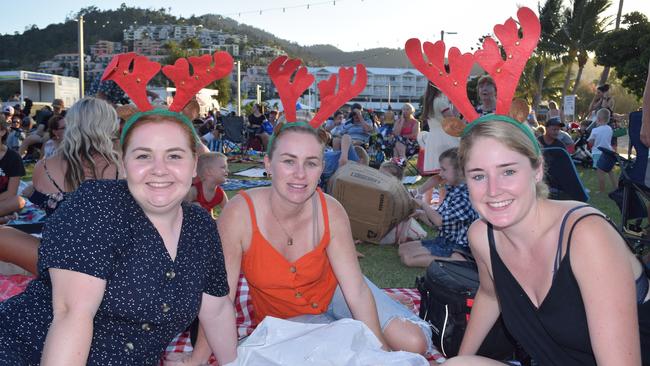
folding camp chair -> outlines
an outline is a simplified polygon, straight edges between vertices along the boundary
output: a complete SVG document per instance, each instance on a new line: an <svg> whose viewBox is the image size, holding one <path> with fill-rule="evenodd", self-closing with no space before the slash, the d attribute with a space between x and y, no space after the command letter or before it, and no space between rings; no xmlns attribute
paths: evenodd
<svg viewBox="0 0 650 366"><path fill-rule="evenodd" d="M614 200L621 211L621 221L619 229L629 246L637 253L643 252L644 248L650 245L650 240L641 227L642 220L648 217L646 203L650 202L650 188L646 183L650 180L646 177L648 173L648 148L640 140L641 118L641 112L630 113L628 133L629 141L628 160L613 152L604 150L601 159L605 157L615 159L621 167L621 173L619 177L619 187L609 194L610 199ZM635 150L635 158L631 159L631 148Z"/></svg>
<svg viewBox="0 0 650 366"><path fill-rule="evenodd" d="M246 141L244 133L245 131L244 122L244 118L240 116L229 116L223 118L224 138L226 140L223 145L224 153L229 154L237 154L245 150L243 146Z"/></svg>
<svg viewBox="0 0 650 366"><path fill-rule="evenodd" d="M549 187L550 195L550 199L567 200L574 200L587 202L590 198L583 184L580 179L573 162L569 154L565 149L557 147L547 147L542 150L546 168L545 176L545 180Z"/></svg>

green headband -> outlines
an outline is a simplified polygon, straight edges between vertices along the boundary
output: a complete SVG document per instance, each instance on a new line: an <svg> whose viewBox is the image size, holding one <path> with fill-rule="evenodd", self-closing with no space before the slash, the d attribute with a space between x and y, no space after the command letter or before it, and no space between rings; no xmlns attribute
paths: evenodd
<svg viewBox="0 0 650 366"><path fill-rule="evenodd" d="M309 123L305 122L286 122L288 123L284 123L278 131L270 136L267 146L267 155L270 155L273 143L278 134L279 134L287 128L295 126L300 126L313 128Z"/></svg>
<svg viewBox="0 0 650 366"><path fill-rule="evenodd" d="M120 140L122 146L127 133L139 119L146 116L153 115L165 116L173 118L179 120L189 128L195 141L197 144L200 140L196 131L192 123L187 116L181 113L170 111L166 109L159 108L146 111L136 113L128 119L122 129Z"/></svg>
<svg viewBox="0 0 650 366"><path fill-rule="evenodd" d="M487 122L498 121L505 122L515 126L520 130L530 139L534 146L536 151L537 155L541 155L541 151L539 143L534 135L533 131L529 127L518 121L508 116L502 115L491 114L487 114L477 119L465 127L462 134L463 137L467 135L470 131L473 128L477 125Z"/></svg>

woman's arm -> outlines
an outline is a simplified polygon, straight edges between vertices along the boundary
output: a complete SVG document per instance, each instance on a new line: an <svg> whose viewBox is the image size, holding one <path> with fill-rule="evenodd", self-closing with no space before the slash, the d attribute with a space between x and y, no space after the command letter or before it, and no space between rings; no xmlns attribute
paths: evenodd
<svg viewBox="0 0 650 366"><path fill-rule="evenodd" d="M434 209L428 204L422 200L414 199L414 200L424 212L429 220L437 227L443 226L442 225L442 216Z"/></svg>
<svg viewBox="0 0 650 366"><path fill-rule="evenodd" d="M0 201L8 199L14 197L18 195L18 190L20 183L21 177L10 177L8 183L6 192L0 193Z"/></svg>
<svg viewBox="0 0 650 366"><path fill-rule="evenodd" d="M596 109L596 105L599 104L600 104L602 98L597 96L598 95L594 95L594 97L591 102L588 109L590 113Z"/></svg>
<svg viewBox="0 0 650 366"><path fill-rule="evenodd" d="M44 366L61 365L85 365L88 357L93 336L93 319L103 298L106 281L83 273L60 269L49 268L52 284L53 319L47 334L40 364Z"/></svg>
<svg viewBox="0 0 650 366"><path fill-rule="evenodd" d="M486 228L486 224L480 220L473 223L468 230L468 237L472 253L475 257L479 272L479 287L473 303L469 322L462 341L459 351L459 355L475 355L489 332L494 325L500 314L500 310L497 298L495 292L493 279L490 274L489 253L489 245L487 241Z"/></svg>
<svg viewBox="0 0 650 366"><path fill-rule="evenodd" d="M403 125L404 121L402 117L400 117L394 124L393 128L392 133L394 136L399 136L401 132Z"/></svg>
<svg viewBox="0 0 650 366"><path fill-rule="evenodd" d="M635 281L632 265L639 265L618 233L600 217L588 217L579 222L575 228L571 245L570 262L584 302L592 348L598 365L641 365L639 330L637 312Z"/></svg>
<svg viewBox="0 0 650 366"><path fill-rule="evenodd" d="M327 252L332 268L341 288L343 295L354 318L366 324L379 340L385 349L389 349L380 327L374 298L362 275L357 258L348 217L345 211L338 201L328 197L327 202L330 217L331 239Z"/></svg>
<svg viewBox="0 0 650 366"><path fill-rule="evenodd" d="M232 199L222 212L217 221L217 225L221 240L230 291L229 298L231 302L231 307L235 298L239 280L241 262L243 253L244 231L252 226L248 215L241 214L248 211L246 203L242 197L238 196ZM199 317L201 322L197 339L192 356L190 364L194 364L199 365L207 361L212 351L205 334L208 329L204 329L203 320ZM220 320L215 324L220 324L221 321L230 321L227 317ZM234 337L235 344L238 338L236 333L228 337ZM231 338L227 338L227 342L231 342ZM228 315L222 312L223 317ZM206 326L210 326L211 320Z"/></svg>
<svg viewBox="0 0 650 366"><path fill-rule="evenodd" d="M417 140L417 137L420 131L420 124L418 120L414 119L413 120L415 125L413 129L412 128L412 133L407 137L411 140Z"/></svg>
<svg viewBox="0 0 650 366"><path fill-rule="evenodd" d="M224 365L234 360L237 356L237 339L235 310L232 302L229 296L217 297L203 293L199 315L199 319L208 342L216 357L219 364Z"/></svg>

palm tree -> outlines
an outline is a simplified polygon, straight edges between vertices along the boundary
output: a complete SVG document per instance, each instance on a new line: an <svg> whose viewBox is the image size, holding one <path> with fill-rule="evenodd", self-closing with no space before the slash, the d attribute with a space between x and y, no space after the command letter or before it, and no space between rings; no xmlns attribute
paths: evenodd
<svg viewBox="0 0 650 366"><path fill-rule="evenodd" d="M538 9L540 15L541 31L540 41L537 48L536 53L538 58L535 69L537 77L537 84L536 91L532 99L532 106L536 111L542 99L542 91L544 89L546 65L551 62L555 58L566 51L564 46L558 41L558 34L561 30L562 22L561 14L562 6L562 0L546 0L544 6Z"/></svg>
<svg viewBox="0 0 650 366"><path fill-rule="evenodd" d="M619 0L619 6L616 18L615 29L615 30L619 29L621 21L622 12L624 0ZM605 66L601 74L600 80L599 81L599 85L604 85L607 81L609 76L610 68L609 66Z"/></svg>
<svg viewBox="0 0 650 366"><path fill-rule="evenodd" d="M565 9L563 17L564 21L562 31L558 33L559 38L567 49L567 54L563 57L563 61L567 67L562 94L563 98L567 94L572 74L573 65L577 57L579 69L574 85L573 91L575 91L579 83L584 66L588 59L587 52L594 50L602 36L603 30L608 21L608 18L601 18L602 13L611 5L611 0L574 0L572 7Z"/></svg>
<svg viewBox="0 0 650 366"><path fill-rule="evenodd" d="M602 13L611 5L611 0L599 0L597 1L591 1L586 4L585 18L589 20L584 23L581 40L578 44L578 52L577 56L578 64L578 71L572 92L572 94L575 94L581 78L584 67L589 59L587 52L594 51L600 42L605 32L604 29L610 22L610 17L601 17Z"/></svg>
<svg viewBox="0 0 650 366"><path fill-rule="evenodd" d="M535 55L529 59L519 81L516 92L516 97L525 99L529 103L533 102L533 107L536 111L539 103L534 104L536 99L543 100L558 100L561 96L562 88L562 84L565 72L565 67L559 62L544 58L543 56ZM539 88L538 78L539 72L543 67L545 70L542 87L543 88Z"/></svg>

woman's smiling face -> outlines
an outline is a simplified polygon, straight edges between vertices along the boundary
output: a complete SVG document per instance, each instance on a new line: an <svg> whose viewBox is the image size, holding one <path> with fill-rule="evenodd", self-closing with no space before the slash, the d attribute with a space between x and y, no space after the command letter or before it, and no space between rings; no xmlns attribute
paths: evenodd
<svg viewBox="0 0 650 366"><path fill-rule="evenodd" d="M503 228L511 226L519 222L530 212L536 202L536 183L543 178L543 170L541 166L536 169L532 167L529 158L509 148L494 138L488 137L480 137L474 142L468 156L464 171L472 205L484 219L491 223L496 227Z"/></svg>

